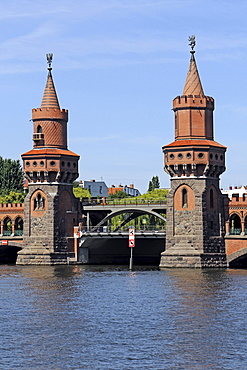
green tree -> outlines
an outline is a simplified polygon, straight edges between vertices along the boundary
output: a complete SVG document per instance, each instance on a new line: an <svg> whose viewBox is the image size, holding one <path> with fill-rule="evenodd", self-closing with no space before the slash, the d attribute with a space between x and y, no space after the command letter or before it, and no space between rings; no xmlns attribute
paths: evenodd
<svg viewBox="0 0 247 370"><path fill-rule="evenodd" d="M0 194L7 194L11 191L23 192L23 173L20 162L19 160L5 159L4 160L1 156L0 159Z"/></svg>
<svg viewBox="0 0 247 370"><path fill-rule="evenodd" d="M117 199L121 198L125 198L129 197L127 193L123 191L116 191L116 193L115 194L111 194L107 197L110 199L114 199L118 198Z"/></svg>
<svg viewBox="0 0 247 370"><path fill-rule="evenodd" d="M75 196L75 197L80 198L80 200L83 198L91 198L91 195L88 189L85 189L79 186L74 186L73 188L73 192Z"/></svg>
<svg viewBox="0 0 247 370"><path fill-rule="evenodd" d="M23 192L17 192L11 191L9 192L4 194L0 194L0 203L23 203L26 194L22 191Z"/></svg>
<svg viewBox="0 0 247 370"><path fill-rule="evenodd" d="M151 181L149 181L148 191L152 191L156 189L159 189L160 187L159 177L157 176L153 176Z"/></svg>

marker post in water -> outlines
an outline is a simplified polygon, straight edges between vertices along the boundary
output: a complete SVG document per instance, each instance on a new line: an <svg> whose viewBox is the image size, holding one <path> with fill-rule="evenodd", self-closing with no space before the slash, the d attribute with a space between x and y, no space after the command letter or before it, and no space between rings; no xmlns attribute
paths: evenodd
<svg viewBox="0 0 247 370"><path fill-rule="evenodd" d="M130 252L131 250L130 260L129 269L132 270L133 266L133 249L135 246L135 230L134 228L130 228L129 231L129 242Z"/></svg>

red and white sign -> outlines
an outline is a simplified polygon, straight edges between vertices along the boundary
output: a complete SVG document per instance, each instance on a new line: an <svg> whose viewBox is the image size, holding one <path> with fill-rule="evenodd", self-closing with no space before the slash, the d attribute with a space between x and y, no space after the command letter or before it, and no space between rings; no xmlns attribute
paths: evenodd
<svg viewBox="0 0 247 370"><path fill-rule="evenodd" d="M2 240L2 245L8 245L8 240Z"/></svg>
<svg viewBox="0 0 247 370"><path fill-rule="evenodd" d="M129 247L135 247L135 230L134 228L130 228L129 231Z"/></svg>

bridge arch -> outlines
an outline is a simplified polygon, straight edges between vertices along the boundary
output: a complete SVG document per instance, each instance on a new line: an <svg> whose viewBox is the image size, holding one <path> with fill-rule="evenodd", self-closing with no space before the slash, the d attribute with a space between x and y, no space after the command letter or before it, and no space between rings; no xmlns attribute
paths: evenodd
<svg viewBox="0 0 247 370"><path fill-rule="evenodd" d="M228 267L247 267L247 247L245 248L241 248L243 249L234 252L227 256L227 259Z"/></svg>
<svg viewBox="0 0 247 370"><path fill-rule="evenodd" d="M157 217L163 221L166 222L166 218L157 212L156 212L152 210L143 210L128 208L124 208L124 209L113 211L106 216L95 226L94 225L94 229L96 229L99 227L103 226L106 222L110 220L114 217L123 214L128 213L132 213L131 218L132 219L139 217L139 216L147 214ZM120 225L120 227L122 226L124 225ZM125 224L127 223L126 221Z"/></svg>

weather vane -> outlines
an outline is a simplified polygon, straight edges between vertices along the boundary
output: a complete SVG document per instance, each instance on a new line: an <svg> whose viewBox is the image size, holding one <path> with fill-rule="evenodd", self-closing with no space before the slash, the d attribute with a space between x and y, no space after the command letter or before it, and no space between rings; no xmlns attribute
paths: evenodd
<svg viewBox="0 0 247 370"><path fill-rule="evenodd" d="M49 54L46 54L47 61L50 71L52 68L51 67L53 56L53 54L51 53L47 53Z"/></svg>
<svg viewBox="0 0 247 370"><path fill-rule="evenodd" d="M190 35L188 39L189 43L188 45L191 47L191 51L194 52L194 48L196 44L195 35L192 35L191 37Z"/></svg>

